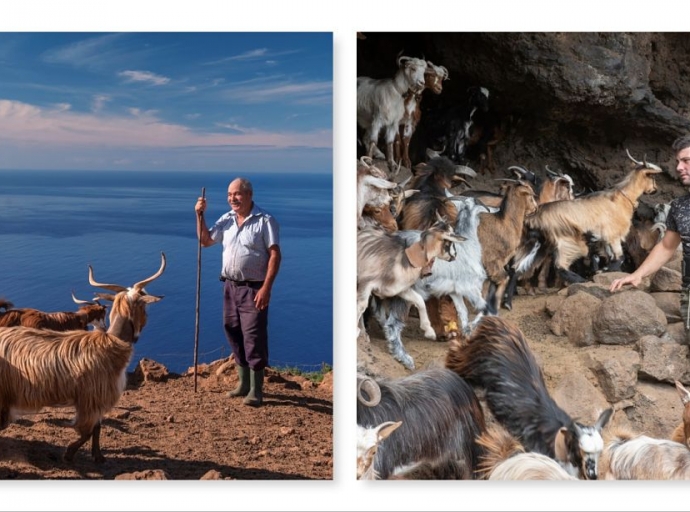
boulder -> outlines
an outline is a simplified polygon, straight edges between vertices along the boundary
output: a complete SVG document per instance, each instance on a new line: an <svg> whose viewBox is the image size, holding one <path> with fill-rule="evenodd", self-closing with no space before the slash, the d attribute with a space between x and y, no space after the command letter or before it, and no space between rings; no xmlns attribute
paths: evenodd
<svg viewBox="0 0 690 512"><path fill-rule="evenodd" d="M655 381L666 382L673 384L676 379L684 383L690 383L690 364L688 360L688 347L654 336L643 336L637 344L641 359L641 364L638 378Z"/></svg>
<svg viewBox="0 0 690 512"><path fill-rule="evenodd" d="M591 331L591 324L594 314L598 309L602 301L594 296L584 292L580 292L566 298L562 302L550 322L550 329L556 336L569 335L578 325L578 331L582 331L582 325L585 324L585 330Z"/></svg>
<svg viewBox="0 0 690 512"><path fill-rule="evenodd" d="M635 387L637 383L637 375L640 368L640 355L632 349L618 349L615 354L611 354L595 352L590 352L587 356L586 364L597 378L600 386L609 402L616 402L633 397L635 393Z"/></svg>
<svg viewBox="0 0 690 512"><path fill-rule="evenodd" d="M678 292L681 290L682 282L682 276L680 271L674 270L667 267L661 267L653 276L650 289L651 292Z"/></svg>
<svg viewBox="0 0 690 512"><path fill-rule="evenodd" d="M666 332L662 337L673 341L681 345L687 345L687 342L684 323L682 321L669 324Z"/></svg>
<svg viewBox="0 0 690 512"><path fill-rule="evenodd" d="M655 300L657 307L663 311L666 316L668 323L678 322L681 321L680 312L680 294L677 292L655 292L650 294Z"/></svg>
<svg viewBox="0 0 690 512"><path fill-rule="evenodd" d="M636 342L643 336L648 335L660 336L665 332L667 323L664 313L657 307L653 298L647 293L634 289L617 293L602 301L601 305L594 315L592 322L593 334L597 342L604 344L624 345Z"/></svg>
<svg viewBox="0 0 690 512"><path fill-rule="evenodd" d="M162 364L146 358L142 358L134 371L134 377L137 382L164 382L168 380L170 374L167 368Z"/></svg>

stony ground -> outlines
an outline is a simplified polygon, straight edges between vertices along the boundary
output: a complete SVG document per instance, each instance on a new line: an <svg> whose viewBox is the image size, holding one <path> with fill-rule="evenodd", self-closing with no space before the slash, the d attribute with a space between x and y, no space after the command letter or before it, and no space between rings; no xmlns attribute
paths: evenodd
<svg viewBox="0 0 690 512"><path fill-rule="evenodd" d="M319 386L303 378L267 370L264 405L261 409L244 406L241 400L227 398L224 393L236 384L238 376L230 359L207 365L199 365L197 373L197 390L195 394L193 372L180 376L172 375L164 382L142 381L131 374L130 382L119 403L102 422L101 445L106 461L100 465L91 460L89 443L80 449L72 463L63 462L61 458L67 444L76 438L76 432L67 425L73 416L73 408L45 409L37 414L23 417L0 433L0 479L333 479L332 371Z"/></svg>
<svg viewBox="0 0 690 512"><path fill-rule="evenodd" d="M564 409L572 415L586 422L594 422L601 406L606 408L607 404L595 403L589 396L578 396L566 385L582 375L595 388L602 391L596 377L587 365L587 354L595 352L605 352L615 357L616 350L623 350L625 347L602 346L576 347L564 336L554 336L549 329L550 317L545 308L547 297L559 291L551 288L548 295L520 295L514 298L512 311L501 310L500 315L516 323L523 333L543 370L548 389ZM621 402L616 405L613 423L654 437L668 438L682 417L682 405L673 384L638 381L635 400ZM375 375L396 378L411 373L388 354L385 339L373 320L369 325L370 343L365 342L361 335L358 341L358 365ZM443 364L449 342L432 341L424 338L418 327L418 321L413 312L403 333L403 342L408 352L414 359L417 370L432 364Z"/></svg>

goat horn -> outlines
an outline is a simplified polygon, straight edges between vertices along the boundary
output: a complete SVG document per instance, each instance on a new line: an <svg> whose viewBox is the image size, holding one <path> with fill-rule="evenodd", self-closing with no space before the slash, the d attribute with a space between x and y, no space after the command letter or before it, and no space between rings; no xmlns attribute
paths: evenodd
<svg viewBox="0 0 690 512"><path fill-rule="evenodd" d="M107 289L113 291L117 293L128 290L123 286L115 284L110 284L100 283L96 281L93 276L93 270L91 265L88 265L89 275L89 282L92 286Z"/></svg>
<svg viewBox="0 0 690 512"><path fill-rule="evenodd" d="M150 277L134 284L132 287L133 290L139 291L147 285L147 284L160 277L165 269L166 265L166 260L164 252L161 252L161 265L158 271Z"/></svg>
<svg viewBox="0 0 690 512"><path fill-rule="evenodd" d="M412 176L410 175L409 177L399 184L399 185L403 190L411 180Z"/></svg>
<svg viewBox="0 0 690 512"><path fill-rule="evenodd" d="M360 159L360 163L368 167L371 167L373 160L371 157L367 156L362 156Z"/></svg>
<svg viewBox="0 0 690 512"><path fill-rule="evenodd" d="M519 181L519 180L507 178L495 178L494 181L504 181L514 183L518 183Z"/></svg>
<svg viewBox="0 0 690 512"><path fill-rule="evenodd" d="M640 165L646 165L642 162L638 161L634 159L627 148L626 147L626 152L629 159L633 161L635 164Z"/></svg>
<svg viewBox="0 0 690 512"><path fill-rule="evenodd" d="M561 173L557 173L551 170L548 166L549 165L545 165L546 172L554 176L561 176Z"/></svg>
<svg viewBox="0 0 690 512"><path fill-rule="evenodd" d="M667 228L666 224L662 222L657 222L650 228L652 231L657 230L655 231L659 231L660 234L664 235Z"/></svg>
<svg viewBox="0 0 690 512"><path fill-rule="evenodd" d="M528 179L533 182L536 182L536 176L530 171L522 167L516 165L508 167L508 170L513 170L517 174L519 178L524 178Z"/></svg>
<svg viewBox="0 0 690 512"><path fill-rule="evenodd" d="M71 295L73 300L76 304L92 304L94 303L89 301L78 299L76 298L73 291L72 291Z"/></svg>
<svg viewBox="0 0 690 512"><path fill-rule="evenodd" d="M381 391L377 382L373 379L369 377L359 378L357 391L358 399L362 404L368 407L373 407L379 404L381 399ZM365 398L364 393L365 393L370 398Z"/></svg>

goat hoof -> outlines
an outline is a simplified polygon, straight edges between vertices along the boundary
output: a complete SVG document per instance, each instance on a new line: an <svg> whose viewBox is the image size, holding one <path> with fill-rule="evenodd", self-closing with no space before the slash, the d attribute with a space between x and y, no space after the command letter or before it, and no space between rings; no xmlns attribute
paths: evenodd
<svg viewBox="0 0 690 512"><path fill-rule="evenodd" d="M428 330L424 331L424 334L425 338L432 340L436 340L437 338L435 331L432 329L430 330Z"/></svg>

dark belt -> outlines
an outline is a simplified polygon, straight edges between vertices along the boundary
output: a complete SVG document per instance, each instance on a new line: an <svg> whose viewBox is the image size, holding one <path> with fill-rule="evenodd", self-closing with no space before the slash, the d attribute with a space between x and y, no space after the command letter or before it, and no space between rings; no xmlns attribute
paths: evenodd
<svg viewBox="0 0 690 512"><path fill-rule="evenodd" d="M265 281L255 281L243 280L245 281L235 280L229 279L223 276L220 276L220 281L225 282L225 281L229 281L235 285L238 286L257 286L255 285L262 286L264 282Z"/></svg>

